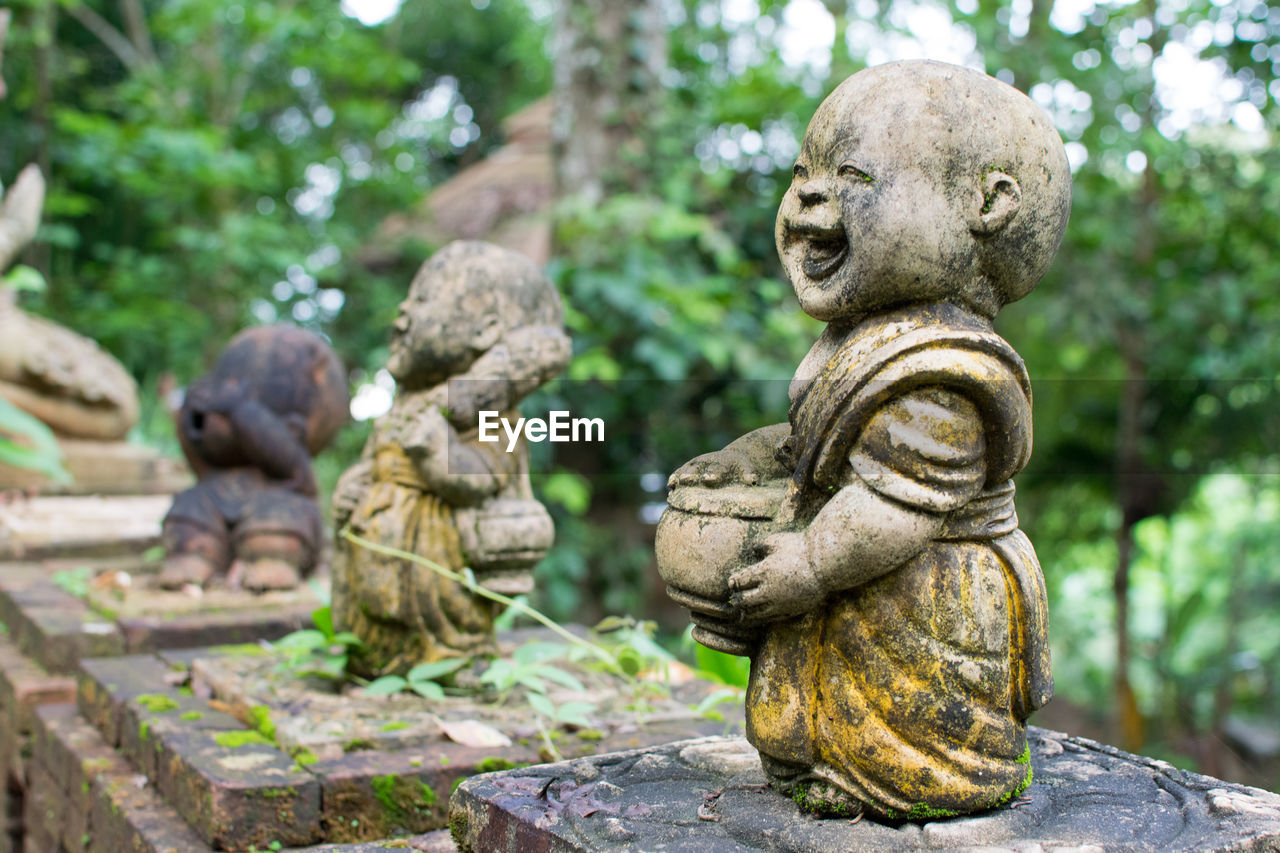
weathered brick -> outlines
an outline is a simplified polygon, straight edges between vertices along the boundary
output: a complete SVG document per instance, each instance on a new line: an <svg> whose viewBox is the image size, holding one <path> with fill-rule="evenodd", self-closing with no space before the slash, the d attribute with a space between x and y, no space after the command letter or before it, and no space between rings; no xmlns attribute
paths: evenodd
<svg viewBox="0 0 1280 853"><path fill-rule="evenodd" d="M160 733L161 751L157 780L158 789L199 836L212 846L241 850L252 844L264 846L275 840L288 845L306 845L320 840L320 783L272 745L251 740L237 746L218 743L220 733L200 730L183 730ZM231 735L242 738L247 734L242 730Z"/></svg>
<svg viewBox="0 0 1280 853"><path fill-rule="evenodd" d="M30 773L24 799L24 827L27 835L36 834L55 839L58 837L59 825L66 807L66 800L49 775L39 767L32 767Z"/></svg>
<svg viewBox="0 0 1280 853"><path fill-rule="evenodd" d="M25 734L31 731L33 720L31 714L35 707L45 704L71 701L75 692L75 680L65 675L51 675L30 658L24 655L6 638L0 636L0 711L3 715L2 722L11 732Z"/></svg>
<svg viewBox="0 0 1280 853"><path fill-rule="evenodd" d="M123 617L118 621L127 651L133 653L166 649L182 649L275 640L291 632L311 626L310 614L315 605L309 604L271 610L241 610L222 612L195 612L172 617L161 614L143 616Z"/></svg>
<svg viewBox="0 0 1280 853"><path fill-rule="evenodd" d="M110 745L119 746L121 728L124 723L124 707L129 699L166 689L165 678L169 670L161 660L153 655L139 655L118 658L88 659L80 662L80 678L77 702L81 713L103 736Z"/></svg>
<svg viewBox="0 0 1280 853"><path fill-rule="evenodd" d="M163 736L171 732L204 730L218 732L233 731L243 728L241 722L222 711L213 709L205 700L182 695L172 688L165 688L128 699L121 704L118 715L120 720L119 749L138 771L151 778L157 778Z"/></svg>

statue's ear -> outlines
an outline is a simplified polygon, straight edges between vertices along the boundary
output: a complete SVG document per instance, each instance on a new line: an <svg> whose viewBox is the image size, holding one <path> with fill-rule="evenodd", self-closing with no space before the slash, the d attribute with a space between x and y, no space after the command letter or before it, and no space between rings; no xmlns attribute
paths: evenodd
<svg viewBox="0 0 1280 853"><path fill-rule="evenodd" d="M978 210L970 215L970 231L981 238L997 233L1009 224L1019 211L1022 199L1020 186L1015 178L1004 172L996 170L987 173L983 182Z"/></svg>

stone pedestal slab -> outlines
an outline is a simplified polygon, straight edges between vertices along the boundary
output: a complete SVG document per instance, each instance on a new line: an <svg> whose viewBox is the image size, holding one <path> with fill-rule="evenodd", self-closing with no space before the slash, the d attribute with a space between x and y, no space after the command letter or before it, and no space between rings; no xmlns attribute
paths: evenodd
<svg viewBox="0 0 1280 853"><path fill-rule="evenodd" d="M58 438L63 454L63 465L72 478L71 482L63 484L53 482L41 474L0 464L0 489L37 489L44 493L55 493L65 495L130 495L172 494L189 486L195 480L183 461L168 458L149 448L120 441L98 441L82 439Z"/></svg>
<svg viewBox="0 0 1280 853"><path fill-rule="evenodd" d="M260 595L229 589L212 589L195 597L179 591L158 590L154 585L156 565L136 556L129 560L54 560L0 563L0 616L14 645L51 673L72 673L80 659L156 650L271 640L310 625L310 614L322 603L310 586ZM125 587L115 580L122 575L130 579ZM81 587L84 595L74 594L66 587Z"/></svg>
<svg viewBox="0 0 1280 853"><path fill-rule="evenodd" d="M1021 798L982 816L918 822L884 823L868 819L815 819L768 786L755 751L742 738L707 738L484 775L462 783L450 803L450 826L462 852L563 853L586 851L689 851L699 853L799 853L942 850L1016 851L1026 853L1068 849L1082 851L1280 851L1280 796L1189 772L1089 740L1033 727L1029 731L1035 779Z"/></svg>

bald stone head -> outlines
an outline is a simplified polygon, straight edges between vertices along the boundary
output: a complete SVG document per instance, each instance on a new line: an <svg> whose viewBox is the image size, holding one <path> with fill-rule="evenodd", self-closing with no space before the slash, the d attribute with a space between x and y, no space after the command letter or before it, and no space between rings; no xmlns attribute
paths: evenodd
<svg viewBox="0 0 1280 853"><path fill-rule="evenodd" d="M872 67L847 78L821 105L808 126L791 185L781 202L776 227L777 247L788 278L807 314L824 321L850 321L875 311L914 302L952 301L987 317L1030 292L1048 268L1065 232L1070 206L1070 172L1063 145L1048 116L1023 93L980 72L933 61L909 61Z"/></svg>
<svg viewBox="0 0 1280 853"><path fill-rule="evenodd" d="M481 241L457 241L441 249L419 268L393 327L387 370L406 387L427 387L461 373L514 329L529 326L562 327L564 310L555 286L530 259L518 253Z"/></svg>

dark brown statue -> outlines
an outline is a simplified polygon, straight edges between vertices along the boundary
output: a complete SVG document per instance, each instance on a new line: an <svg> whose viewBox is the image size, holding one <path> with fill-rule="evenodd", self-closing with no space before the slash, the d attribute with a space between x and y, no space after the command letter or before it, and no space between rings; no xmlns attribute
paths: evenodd
<svg viewBox="0 0 1280 853"><path fill-rule="evenodd" d="M191 383L178 417L179 436L186 456L199 478L198 485L178 495L164 522L163 533L167 556L160 583L167 588L206 584L213 576L226 573L235 560L244 563L243 587L255 590L292 588L316 563L322 529L310 457L325 447L346 419L349 401L345 374L334 351L319 336L290 325L248 329L234 338L209 374Z"/></svg>

